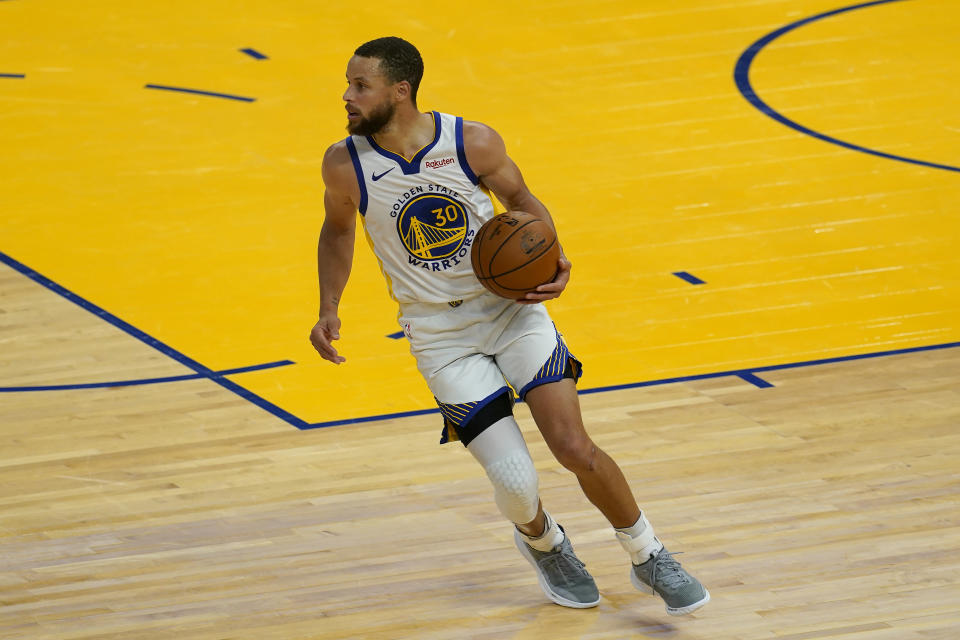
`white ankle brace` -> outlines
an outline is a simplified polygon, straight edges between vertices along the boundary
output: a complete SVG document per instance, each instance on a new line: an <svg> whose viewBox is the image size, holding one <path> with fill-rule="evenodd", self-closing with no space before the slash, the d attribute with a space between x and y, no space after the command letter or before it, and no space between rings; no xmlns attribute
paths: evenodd
<svg viewBox="0 0 960 640"><path fill-rule="evenodd" d="M624 549L630 554L632 563L636 565L643 564L654 554L662 549L663 545L655 535L653 527L641 512L640 518L631 528L615 529L616 535Z"/></svg>
<svg viewBox="0 0 960 640"><path fill-rule="evenodd" d="M533 548L542 552L549 552L562 543L564 538L564 534L550 514L544 511L546 519L546 525L544 533L541 536L534 538L527 535L522 532L519 532L525 541Z"/></svg>

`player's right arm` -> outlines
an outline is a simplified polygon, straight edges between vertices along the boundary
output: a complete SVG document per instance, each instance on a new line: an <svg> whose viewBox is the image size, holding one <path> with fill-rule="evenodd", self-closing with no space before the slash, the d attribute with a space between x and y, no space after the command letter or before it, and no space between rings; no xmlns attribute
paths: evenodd
<svg viewBox="0 0 960 640"><path fill-rule="evenodd" d="M359 188L346 144L342 141L329 147L323 159L322 172L325 189L324 200L325 218L319 235L317 259L320 300L319 317L310 334L311 341L316 350L326 360L338 364L346 361L332 345L332 341L340 338L339 304L349 276L352 264L356 227L357 203L359 199Z"/></svg>

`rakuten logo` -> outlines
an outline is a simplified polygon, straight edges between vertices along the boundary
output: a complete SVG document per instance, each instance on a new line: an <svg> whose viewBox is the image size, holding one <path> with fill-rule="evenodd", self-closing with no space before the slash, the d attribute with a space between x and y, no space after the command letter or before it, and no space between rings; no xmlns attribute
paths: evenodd
<svg viewBox="0 0 960 640"><path fill-rule="evenodd" d="M425 163L426 167L432 169L438 169L451 164L455 162L454 158L445 158L438 160L432 160Z"/></svg>

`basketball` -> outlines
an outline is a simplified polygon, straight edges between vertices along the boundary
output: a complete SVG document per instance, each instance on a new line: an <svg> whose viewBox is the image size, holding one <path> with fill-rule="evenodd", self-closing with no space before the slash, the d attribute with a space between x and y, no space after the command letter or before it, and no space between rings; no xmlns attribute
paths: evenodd
<svg viewBox="0 0 960 640"><path fill-rule="evenodd" d="M519 211L509 211L496 216L482 225L475 236L471 252L471 261L474 272L483 286L496 295L513 300L522 299L527 292L534 291L539 285L552 282L557 274L560 249L555 233L549 224L537 216Z"/></svg>

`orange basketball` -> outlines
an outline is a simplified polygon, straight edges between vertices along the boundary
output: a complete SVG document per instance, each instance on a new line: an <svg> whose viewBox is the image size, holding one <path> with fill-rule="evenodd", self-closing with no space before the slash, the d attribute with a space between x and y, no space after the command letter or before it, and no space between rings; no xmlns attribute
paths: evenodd
<svg viewBox="0 0 960 640"><path fill-rule="evenodd" d="M471 259L474 272L483 286L496 295L510 299L522 299L526 293L535 290L537 286L553 281L557 273L560 250L555 233L549 224L537 216L519 211L510 211L496 216L482 225L478 231L472 244Z"/></svg>

